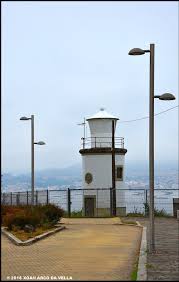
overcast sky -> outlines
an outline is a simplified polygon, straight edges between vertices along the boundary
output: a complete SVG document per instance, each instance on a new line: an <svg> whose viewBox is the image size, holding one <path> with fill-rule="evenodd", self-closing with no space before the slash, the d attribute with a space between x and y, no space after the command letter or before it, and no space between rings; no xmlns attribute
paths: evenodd
<svg viewBox="0 0 179 282"><path fill-rule="evenodd" d="M2 8L2 150L2 172L22 171L30 171L30 121L24 122L18 120L22 116L35 115L35 141L44 140L47 146L35 146L35 161L36 169L53 168L59 168L72 165L81 162L80 147L80 139L83 134L83 127L76 125L100 110L102 106L110 113L119 117L116 136L121 136L125 138L125 146L128 151L126 155L126 160L148 160L148 119L124 124L122 121L136 119L148 115L149 107L149 53L142 56L128 56L128 51L132 48L137 47L149 49L149 43L155 43L155 96L169 91L176 96L177 100L168 102L155 99L155 113L161 112L178 104L178 2L69 2L38 2L18 1L8 2L2 1ZM155 117L155 159L162 162L177 159L178 153L178 108L177 108Z"/></svg>

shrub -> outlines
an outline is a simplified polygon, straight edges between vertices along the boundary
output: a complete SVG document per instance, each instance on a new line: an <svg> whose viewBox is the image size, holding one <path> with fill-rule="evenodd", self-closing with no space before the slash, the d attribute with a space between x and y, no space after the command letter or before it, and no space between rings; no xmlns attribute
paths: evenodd
<svg viewBox="0 0 179 282"><path fill-rule="evenodd" d="M8 214L12 214L22 211L23 206L14 206L2 205L1 208L1 214L2 216Z"/></svg>
<svg viewBox="0 0 179 282"><path fill-rule="evenodd" d="M15 214L6 214L6 215L3 220L3 225L5 225L10 230L12 230L13 226L16 226L22 229L24 228L26 224L29 224L33 226L33 227L37 227L41 223L41 219L39 215L38 214L34 215L25 213L22 211Z"/></svg>
<svg viewBox="0 0 179 282"><path fill-rule="evenodd" d="M7 227L10 231L15 226L21 228L19 229L24 229L25 225L29 224L36 228L36 227L45 225L48 226L52 226L56 224L61 218L63 215L63 210L60 208L52 204L47 204L49 205L27 206L3 206L2 213L2 224Z"/></svg>
<svg viewBox="0 0 179 282"><path fill-rule="evenodd" d="M51 222L53 221L55 223L59 221L63 215L64 213L64 211L60 208L52 204L48 204L48 205L41 206L41 211L43 215L44 213L45 217L46 215L47 221Z"/></svg>

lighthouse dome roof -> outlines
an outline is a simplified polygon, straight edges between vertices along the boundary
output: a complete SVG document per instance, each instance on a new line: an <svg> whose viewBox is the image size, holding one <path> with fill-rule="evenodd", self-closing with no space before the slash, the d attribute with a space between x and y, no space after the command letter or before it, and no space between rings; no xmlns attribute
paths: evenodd
<svg viewBox="0 0 179 282"><path fill-rule="evenodd" d="M112 115L106 111L105 110L104 108L101 108L99 112L92 116L86 119L86 120L99 119L113 119L118 120L120 119Z"/></svg>

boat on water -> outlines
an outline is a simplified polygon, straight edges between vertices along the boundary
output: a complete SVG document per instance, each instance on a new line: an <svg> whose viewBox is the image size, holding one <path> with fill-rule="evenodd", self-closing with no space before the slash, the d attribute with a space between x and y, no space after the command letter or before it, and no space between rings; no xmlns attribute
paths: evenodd
<svg viewBox="0 0 179 282"><path fill-rule="evenodd" d="M139 195L143 194L143 192L134 192L133 195Z"/></svg>
<svg viewBox="0 0 179 282"><path fill-rule="evenodd" d="M174 192L170 191L165 192L166 195L172 194Z"/></svg>

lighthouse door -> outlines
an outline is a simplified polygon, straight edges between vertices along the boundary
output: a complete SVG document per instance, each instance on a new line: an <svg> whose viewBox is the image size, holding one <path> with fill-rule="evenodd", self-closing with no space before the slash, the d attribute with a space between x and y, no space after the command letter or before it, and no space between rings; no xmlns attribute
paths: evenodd
<svg viewBox="0 0 179 282"><path fill-rule="evenodd" d="M91 197L86 197L85 200L85 216L90 217L94 217L94 208L95 198Z"/></svg>

